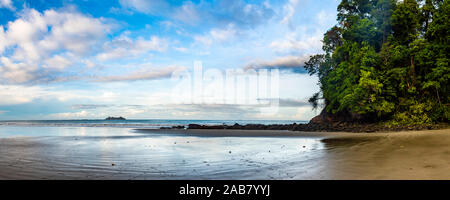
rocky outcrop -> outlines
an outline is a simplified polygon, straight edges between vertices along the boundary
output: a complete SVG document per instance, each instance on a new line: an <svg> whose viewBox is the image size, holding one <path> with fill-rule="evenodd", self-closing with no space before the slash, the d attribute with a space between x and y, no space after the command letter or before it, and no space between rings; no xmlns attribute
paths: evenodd
<svg viewBox="0 0 450 200"><path fill-rule="evenodd" d="M324 109L323 109L319 115L311 119L309 123L320 124L324 124L340 122L351 123L371 123L373 119L367 116L360 115L355 113L347 112L341 112L333 114L328 112Z"/></svg>
<svg viewBox="0 0 450 200"><path fill-rule="evenodd" d="M237 124L231 125L209 125L189 124L187 129L217 129L240 130L284 130L297 131L320 132L377 132L398 131L411 130L438 129L447 128L449 124L425 125L393 126L387 126L379 124L369 123L363 124L359 123L339 122L323 123L311 122L307 124L274 124L270 125L258 124L251 124L243 125ZM160 128L163 129L184 129L186 126L175 126L170 128Z"/></svg>
<svg viewBox="0 0 450 200"><path fill-rule="evenodd" d="M104 119L106 120L127 120L125 118L120 116L121 117L108 117Z"/></svg>

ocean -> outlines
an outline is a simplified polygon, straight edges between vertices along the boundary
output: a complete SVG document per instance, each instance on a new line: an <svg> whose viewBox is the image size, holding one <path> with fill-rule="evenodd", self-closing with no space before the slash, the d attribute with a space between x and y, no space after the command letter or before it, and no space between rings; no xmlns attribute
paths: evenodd
<svg viewBox="0 0 450 200"><path fill-rule="evenodd" d="M46 127L112 127L135 128L151 128L158 129L162 127L167 127L193 124L212 125L223 125L221 124L232 125L236 123L241 125L252 124L279 124L306 123L309 121L287 120L184 120L150 119L141 119L119 120L94 120L88 119L90 120L0 120L0 126L10 126L33 127L37 127L41 126Z"/></svg>
<svg viewBox="0 0 450 200"><path fill-rule="evenodd" d="M319 139L295 137L251 137L251 135L234 137L214 137L210 135L200 136L188 134L175 134L167 130L155 130L159 127L176 125L199 124L248 124L252 123L265 124L303 123L300 121L230 120L121 120L114 121L99 120L39 120L35 121L0 121L0 179L137 179L141 180L150 179L293 179L306 178L317 171L317 158L323 155L324 146ZM144 131L137 130L143 127L150 130ZM300 173L299 170L307 170L309 173Z"/></svg>

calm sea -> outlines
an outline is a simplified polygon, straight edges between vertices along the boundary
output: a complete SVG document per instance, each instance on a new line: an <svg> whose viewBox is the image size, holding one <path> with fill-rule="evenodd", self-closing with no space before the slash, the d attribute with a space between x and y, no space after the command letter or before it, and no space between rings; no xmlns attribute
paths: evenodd
<svg viewBox="0 0 450 200"><path fill-rule="evenodd" d="M153 128L157 129L161 127L167 127L192 124L213 125L223 125L221 124L232 125L236 123L241 125L250 124L278 124L307 123L307 121L295 120L171 120L155 119L147 120L137 119L135 120L4 120L0 121L0 126L19 126L32 127L36 126L41 127L41 126L48 127L113 127L136 128Z"/></svg>

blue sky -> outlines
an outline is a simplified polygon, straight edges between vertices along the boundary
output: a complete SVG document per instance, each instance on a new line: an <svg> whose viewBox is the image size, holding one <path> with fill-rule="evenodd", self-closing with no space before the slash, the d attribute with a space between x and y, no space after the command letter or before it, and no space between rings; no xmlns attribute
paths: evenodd
<svg viewBox="0 0 450 200"><path fill-rule="evenodd" d="M310 55L321 52L321 39L326 30L335 24L337 0L298 0L276 1L215 0L211 1L117 0L52 0L0 0L0 119L89 119L117 115L138 119L156 118L161 119L279 119L308 120L316 114L306 102L311 95L319 90L316 77L311 77L302 70L303 63ZM201 61L204 70L215 69L219 71L249 69L280 69L279 86L279 108L276 113L266 114L259 112L260 105L212 103L173 103L173 89L179 82L170 78L173 72L179 70L193 72L194 61Z"/></svg>

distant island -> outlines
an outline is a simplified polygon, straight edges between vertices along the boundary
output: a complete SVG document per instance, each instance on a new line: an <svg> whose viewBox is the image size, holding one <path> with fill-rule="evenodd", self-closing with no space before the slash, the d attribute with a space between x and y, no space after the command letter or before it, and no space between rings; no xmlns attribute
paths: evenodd
<svg viewBox="0 0 450 200"><path fill-rule="evenodd" d="M104 119L106 120L127 120L125 118L120 116L121 117L108 117Z"/></svg>

